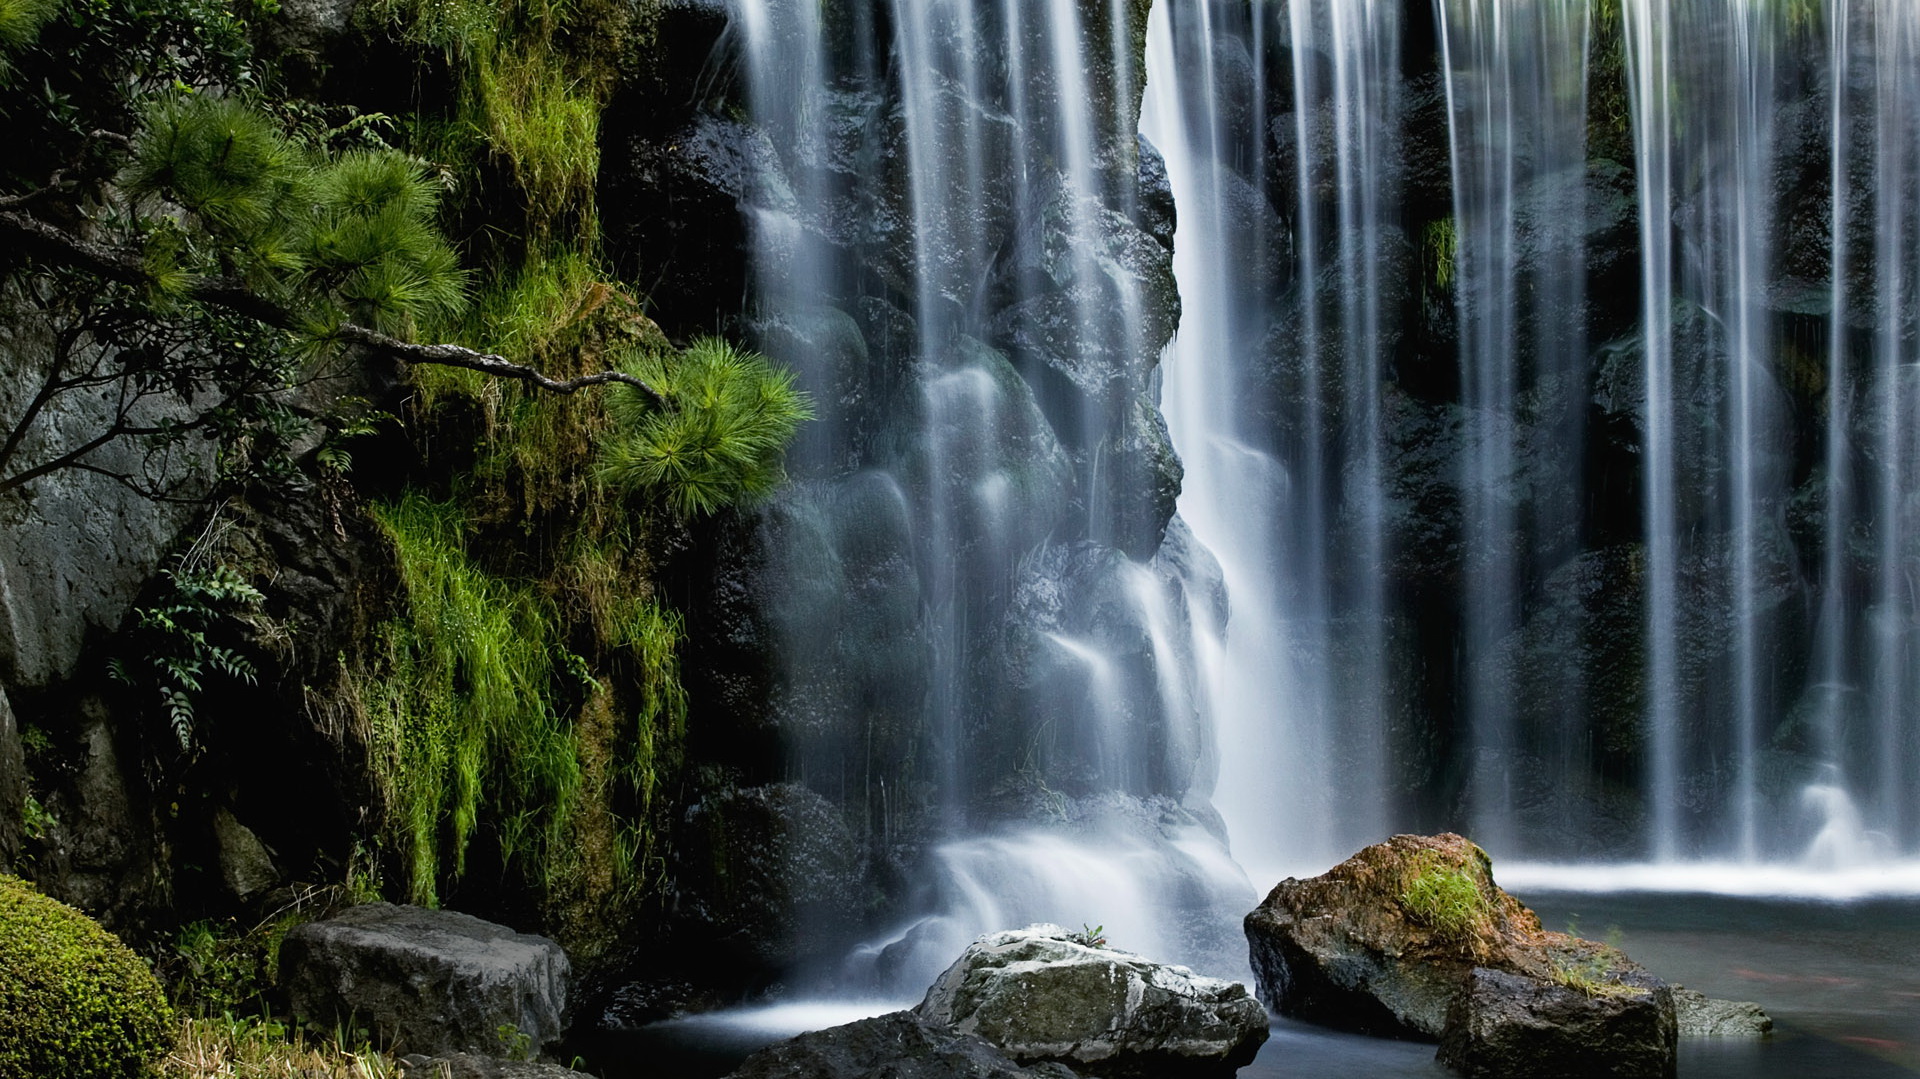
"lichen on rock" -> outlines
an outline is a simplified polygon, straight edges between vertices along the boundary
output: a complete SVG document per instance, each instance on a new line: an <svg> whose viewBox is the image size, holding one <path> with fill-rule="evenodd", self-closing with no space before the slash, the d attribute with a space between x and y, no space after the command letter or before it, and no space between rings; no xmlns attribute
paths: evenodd
<svg viewBox="0 0 1920 1079"><path fill-rule="evenodd" d="M932 986L915 1014L982 1038L1021 1062L1057 1061L1085 1074L1118 1077L1224 1076L1251 1061L1268 1034L1267 1014L1240 984L1194 974L1185 967L1159 964L1127 952L1082 943L1061 926L1039 925L988 935L976 940Z"/></svg>

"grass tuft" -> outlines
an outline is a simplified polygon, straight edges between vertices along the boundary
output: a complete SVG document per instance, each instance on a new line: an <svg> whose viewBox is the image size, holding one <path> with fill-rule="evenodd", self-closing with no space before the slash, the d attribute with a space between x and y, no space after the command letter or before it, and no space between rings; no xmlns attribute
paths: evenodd
<svg viewBox="0 0 1920 1079"><path fill-rule="evenodd" d="M1431 852L1425 852L1417 860L1397 900L1411 920L1431 930L1441 939L1453 942L1472 941L1492 931L1493 905L1469 867L1444 864Z"/></svg>

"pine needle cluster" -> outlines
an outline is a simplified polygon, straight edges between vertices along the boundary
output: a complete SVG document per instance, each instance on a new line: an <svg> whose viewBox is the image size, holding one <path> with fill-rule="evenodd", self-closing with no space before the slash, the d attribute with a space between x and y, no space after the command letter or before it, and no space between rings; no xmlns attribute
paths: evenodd
<svg viewBox="0 0 1920 1079"><path fill-rule="evenodd" d="M150 211L179 207L184 220L156 214L148 245L148 261L156 280L178 286L198 272L237 276L255 290L304 312L318 333L349 319L396 336L411 337L418 325L455 315L465 304L466 279L455 254L435 224L440 192L415 161L395 150L361 150L322 158L286 137L270 119L236 99L199 94L164 100L149 110L123 182Z"/></svg>
<svg viewBox="0 0 1920 1079"><path fill-rule="evenodd" d="M780 455L800 423L813 416L807 396L795 386L791 373L755 353L738 351L722 339L705 338L674 355L646 354L631 360L625 370L654 386L666 400L665 408L656 407L635 389L616 385L608 401L618 430L602 447L599 464L600 480L622 491L654 493L681 515L696 516L767 495L785 478Z"/></svg>

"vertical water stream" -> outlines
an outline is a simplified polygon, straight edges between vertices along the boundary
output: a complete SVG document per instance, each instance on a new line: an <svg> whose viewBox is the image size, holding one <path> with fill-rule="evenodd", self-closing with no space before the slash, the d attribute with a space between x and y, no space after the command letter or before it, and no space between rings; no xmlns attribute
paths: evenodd
<svg viewBox="0 0 1920 1079"><path fill-rule="evenodd" d="M1920 293L1920 10L1902 0L1836 0L1818 10L1763 0L1434 0L1156 0L1145 23L1129 0L732 0L752 123L740 127L756 268L751 332L802 373L823 414L794 455L795 485L761 516L771 566L772 712L790 747L789 773L841 807L875 860L900 859L902 921L860 952L867 974L913 985L975 932L1030 918L1101 921L1130 945L1182 957L1220 953L1183 927L1247 901L1253 888L1399 829L1466 828L1504 857L1874 864L1920 845L1920 548L1915 319Z"/></svg>

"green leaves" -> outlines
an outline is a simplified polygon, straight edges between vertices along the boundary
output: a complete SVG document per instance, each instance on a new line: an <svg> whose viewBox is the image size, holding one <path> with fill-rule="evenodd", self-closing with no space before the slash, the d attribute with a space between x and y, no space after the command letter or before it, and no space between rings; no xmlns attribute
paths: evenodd
<svg viewBox="0 0 1920 1079"><path fill-rule="evenodd" d="M655 494L683 515L696 516L767 495L784 479L780 456L800 423L813 416L807 396L795 387L791 373L756 354L739 352L723 340L707 337L674 356L645 355L627 364L625 371L651 384L666 398L667 408L654 408L638 390L617 385L610 389L609 402L619 433L602 446L598 471L602 481L618 489Z"/></svg>
<svg viewBox="0 0 1920 1079"><path fill-rule="evenodd" d="M228 566L217 566L205 573L163 571L173 592L160 607L137 609L136 638L143 650L136 656L113 659L109 670L116 680L154 691L183 753L194 745L194 702L205 689L205 678L213 672L247 684L255 684L258 675L253 663L234 649L210 643L207 636L215 623L227 614L260 607L265 596Z"/></svg>
<svg viewBox="0 0 1920 1079"><path fill-rule="evenodd" d="M411 158L391 149L361 150L326 158L311 154L281 133L267 117L237 100L201 94L169 98L149 110L123 182L154 211L170 204L186 210L191 228L156 228L147 251L158 278L175 279L165 268L237 275L264 293L305 310L319 336L330 326L349 319L398 337L410 337L421 322L449 318L464 306L466 277L435 223L440 190Z"/></svg>

